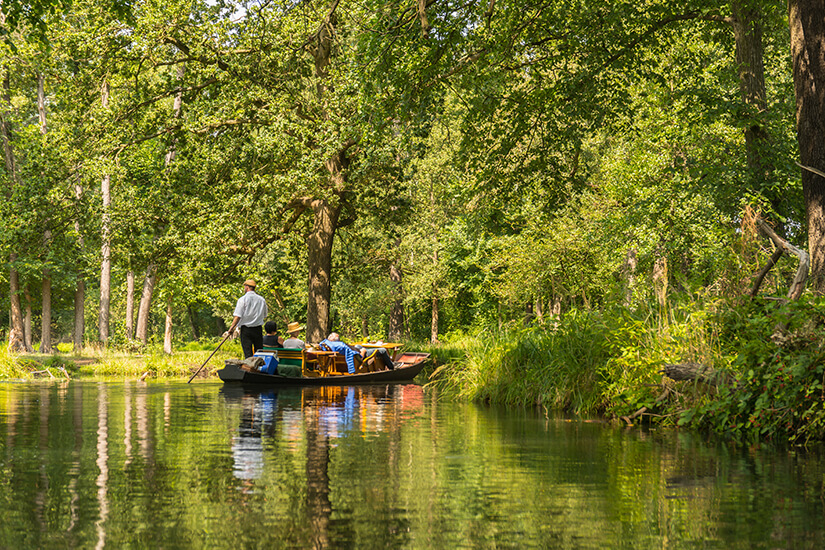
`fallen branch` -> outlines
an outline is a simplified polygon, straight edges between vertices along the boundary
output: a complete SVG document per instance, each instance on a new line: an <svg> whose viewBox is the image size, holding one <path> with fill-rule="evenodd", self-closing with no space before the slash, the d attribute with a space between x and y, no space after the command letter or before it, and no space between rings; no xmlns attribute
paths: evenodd
<svg viewBox="0 0 825 550"><path fill-rule="evenodd" d="M787 296L788 300L798 300L804 290L806 283L810 265L809 255L804 251L792 245L784 239L778 236L772 228L760 218L757 222L759 229L769 238L773 241L777 248L794 255L798 257L799 261L799 265L795 276L791 283Z"/></svg>
<svg viewBox="0 0 825 550"><path fill-rule="evenodd" d="M782 248L777 247L769 260L757 275L756 279L750 292L751 299L752 298L756 297L763 281L768 272L773 268L784 253Z"/></svg>
<svg viewBox="0 0 825 550"><path fill-rule="evenodd" d="M678 364L665 364L660 373L676 381L695 380L707 382L712 382L716 376L716 371L708 366L693 362L686 362Z"/></svg>
<svg viewBox="0 0 825 550"><path fill-rule="evenodd" d="M632 425L634 420L648 411L648 407L644 406L629 416L625 416L621 417L628 425ZM665 388L664 392L654 401L654 406L658 404L668 397L670 390L669 388ZM648 416L655 416L649 413Z"/></svg>

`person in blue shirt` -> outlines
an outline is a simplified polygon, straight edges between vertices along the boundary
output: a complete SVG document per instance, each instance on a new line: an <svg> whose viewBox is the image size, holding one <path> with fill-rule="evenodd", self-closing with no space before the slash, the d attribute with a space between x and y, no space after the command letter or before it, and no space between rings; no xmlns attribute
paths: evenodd
<svg viewBox="0 0 825 550"><path fill-rule="evenodd" d="M333 332L320 344L327 347L331 350L344 355L347 365L348 372L353 375L356 371L356 358L364 359L373 356L377 357L384 365L388 369L393 369L394 365L386 349L382 348L372 348L372 349L353 347L340 340L339 334Z"/></svg>

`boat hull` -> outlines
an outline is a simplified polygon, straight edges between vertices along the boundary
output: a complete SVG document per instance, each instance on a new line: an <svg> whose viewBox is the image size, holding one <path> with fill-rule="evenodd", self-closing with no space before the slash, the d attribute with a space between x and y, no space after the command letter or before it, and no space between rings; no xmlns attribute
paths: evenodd
<svg viewBox="0 0 825 550"><path fill-rule="evenodd" d="M254 384L276 386L298 385L307 386L322 386L339 385L343 386L364 384L409 382L418 375L429 357L429 353L406 353L401 357L406 363L392 370L386 370L364 373L334 375L319 377L288 377L244 370L232 363L226 363L223 369L218 370L217 373L223 382L228 383Z"/></svg>

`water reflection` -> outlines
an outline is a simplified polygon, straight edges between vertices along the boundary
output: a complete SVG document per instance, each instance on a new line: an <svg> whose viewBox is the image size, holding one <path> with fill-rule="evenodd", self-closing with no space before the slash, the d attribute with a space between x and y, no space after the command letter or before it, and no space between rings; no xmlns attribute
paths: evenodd
<svg viewBox="0 0 825 550"><path fill-rule="evenodd" d="M101 549L105 547L106 533L104 527L109 514L108 487L109 472L108 467L108 411L107 390L104 384L99 387L98 402L97 458L96 462L99 472L96 482L98 489L97 494L99 506L99 516L96 522L98 539L95 549Z"/></svg>
<svg viewBox="0 0 825 550"><path fill-rule="evenodd" d="M733 447L685 433L619 430L603 424L544 417L535 413L434 400L417 385L325 388L253 389L209 384L113 382L24 384L0 384L0 530L0 547L331 548L484 548L493 547L580 548L613 547L822 548L825 465L822 453Z"/></svg>

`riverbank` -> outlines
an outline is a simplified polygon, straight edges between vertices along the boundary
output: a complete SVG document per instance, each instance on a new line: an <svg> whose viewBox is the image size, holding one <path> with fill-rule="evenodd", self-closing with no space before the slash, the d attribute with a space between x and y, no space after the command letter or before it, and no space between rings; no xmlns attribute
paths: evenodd
<svg viewBox="0 0 825 550"><path fill-rule="evenodd" d="M808 297L787 304L774 300L743 300L739 302L687 302L662 308L620 308L569 312L557 320L528 327L447 335L439 345L408 344L409 348L432 353L432 360L418 380L454 398L515 406L536 406L586 417L598 416L622 424L650 423L717 432L735 440L804 442L825 440L825 300ZM150 346L138 353L90 348L77 355L60 348L54 355L11 355L0 351L0 379L20 379L109 376L143 379L189 377L209 358L219 341L187 343L170 355ZM669 364L696 363L708 369L702 380L673 380L662 373ZM239 344L232 340L213 356L199 376L208 379L227 359L241 356Z"/></svg>
<svg viewBox="0 0 825 550"><path fill-rule="evenodd" d="M658 310L618 308L605 311L571 312L552 324L492 333L461 334L445 340L443 345L430 350L437 366L431 383L461 398L522 406L538 406L584 416L602 416L620 423L651 423L718 432L729 438L751 441L773 440L800 443L825 439L825 300L808 297L790 304L774 300L743 300L739 302L685 303ZM667 364L694 363L707 367L710 375L700 380L673 380L662 374Z"/></svg>
<svg viewBox="0 0 825 550"><path fill-rule="evenodd" d="M5 349L0 352L0 380L31 380L45 378L78 378L112 376L142 379L157 378L189 377L205 362L221 341L217 341L192 342L175 350L173 354L166 354L159 348L148 346L140 350L129 351L88 347L79 354L72 353L70 344L59 344L54 354L9 354ZM213 356L199 374L199 378L206 378L215 370L222 367L225 359L236 358L241 355L240 345L235 342L228 342Z"/></svg>

